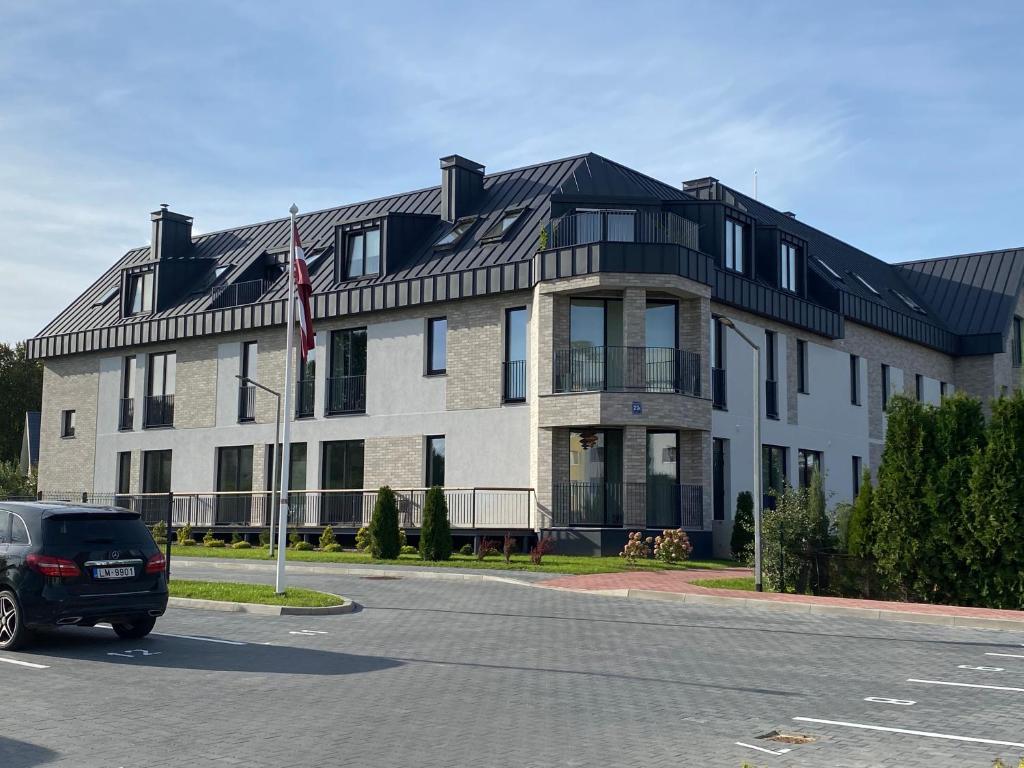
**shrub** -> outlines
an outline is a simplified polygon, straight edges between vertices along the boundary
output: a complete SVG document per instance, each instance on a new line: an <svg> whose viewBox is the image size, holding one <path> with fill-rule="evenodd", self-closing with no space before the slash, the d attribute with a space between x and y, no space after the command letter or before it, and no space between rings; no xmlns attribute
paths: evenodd
<svg viewBox="0 0 1024 768"><path fill-rule="evenodd" d="M473 546L468 543L462 546L459 550L459 554L466 556L473 556Z"/></svg>
<svg viewBox="0 0 1024 768"><path fill-rule="evenodd" d="M673 530L664 530L662 535L655 537L653 552L655 558L667 564L681 562L689 558L692 548L686 533L681 528Z"/></svg>
<svg viewBox="0 0 1024 768"><path fill-rule="evenodd" d="M168 529L165 521L161 520L152 526L151 532L153 536L158 542L162 539L165 544L168 534Z"/></svg>
<svg viewBox="0 0 1024 768"><path fill-rule="evenodd" d="M418 550L416 547L409 545L404 545L400 547L400 553L406 555L413 555L418 554Z"/></svg>
<svg viewBox="0 0 1024 768"><path fill-rule="evenodd" d="M635 566L637 561L641 559L646 559L650 556L651 550L651 546L653 541L651 537L644 537L640 531L634 531L629 533L626 543L623 550L620 554L626 561L629 566Z"/></svg>
<svg viewBox="0 0 1024 768"><path fill-rule="evenodd" d="M831 546L834 534L832 523L825 511L825 498L820 473L815 470L810 487L795 489L787 485L781 494L775 494L775 507L762 510L763 577L768 588L777 591L794 588L799 593L805 593L810 588L818 594L828 582L827 571L818 572L819 555Z"/></svg>
<svg viewBox="0 0 1024 768"><path fill-rule="evenodd" d="M195 539L189 538L178 542L181 546L190 547L199 545Z"/></svg>
<svg viewBox="0 0 1024 768"><path fill-rule="evenodd" d="M343 551L343 546L337 543L333 543L322 547L322 551L327 552L334 553Z"/></svg>
<svg viewBox="0 0 1024 768"><path fill-rule="evenodd" d="M324 527L324 529L319 539L319 543L320 549L325 550L329 546L337 543L332 527L328 525Z"/></svg>
<svg viewBox="0 0 1024 768"><path fill-rule="evenodd" d="M357 550L362 551L368 550L370 546L370 533L368 527L364 526L359 528L355 537L355 545Z"/></svg>
<svg viewBox="0 0 1024 768"><path fill-rule="evenodd" d="M395 496L390 486L384 486L379 489L369 528L370 543L369 548L373 559L396 559L400 552L400 544L397 506Z"/></svg>
<svg viewBox="0 0 1024 768"><path fill-rule="evenodd" d="M482 538L479 543L476 555L478 560L484 560L489 555L498 553L497 542L486 538Z"/></svg>
<svg viewBox="0 0 1024 768"><path fill-rule="evenodd" d="M294 548L297 544L303 541L297 529L293 527L289 530L287 538L290 546Z"/></svg>
<svg viewBox="0 0 1024 768"><path fill-rule="evenodd" d="M853 506L846 524L845 537L845 548L848 554L857 557L869 557L873 548L874 537L872 516L873 504L873 488L871 479L870 470L865 469L862 477L860 490Z"/></svg>
<svg viewBox="0 0 1024 768"><path fill-rule="evenodd" d="M243 541L243 539L240 533L235 530L232 534L230 542L233 545L239 543Z"/></svg>
<svg viewBox="0 0 1024 768"><path fill-rule="evenodd" d="M311 551L315 548L311 543L304 541L300 541L295 543L292 548L296 551Z"/></svg>
<svg viewBox="0 0 1024 768"><path fill-rule="evenodd" d="M162 547L166 545L167 543L167 539L165 538L155 538L154 540L158 546Z"/></svg>
<svg viewBox="0 0 1024 768"><path fill-rule="evenodd" d="M252 545L248 541L240 540L231 544L231 548L238 550L251 549Z"/></svg>
<svg viewBox="0 0 1024 768"><path fill-rule="evenodd" d="M407 537L406 532L404 528L399 528L398 535L399 533L399 542L400 548L408 545Z"/></svg>
<svg viewBox="0 0 1024 768"><path fill-rule="evenodd" d="M444 561L450 559L452 552L452 539L447 507L443 489L438 486L432 486L427 493L423 513L423 520L419 545L419 549L422 559L430 561Z"/></svg>
<svg viewBox="0 0 1024 768"><path fill-rule="evenodd" d="M515 549L516 540L512 537L510 533L506 532L503 542L502 552L506 566L510 564L512 555Z"/></svg>
<svg viewBox="0 0 1024 768"><path fill-rule="evenodd" d="M203 544L206 545L212 541L216 541L218 540L213 533L212 529L208 529L205 534L203 538Z"/></svg>
<svg viewBox="0 0 1024 768"><path fill-rule="evenodd" d="M259 536L259 542L261 546L265 547L269 547L271 539L270 533L269 529L260 531Z"/></svg>
<svg viewBox="0 0 1024 768"><path fill-rule="evenodd" d="M550 537L540 537L537 542L530 550L531 562L535 565L541 565L544 556L555 552L555 540Z"/></svg>
<svg viewBox="0 0 1024 768"><path fill-rule="evenodd" d="M744 491L738 494L731 538L731 551L734 559L741 562L746 562L751 559L754 537L753 497L750 491Z"/></svg>
<svg viewBox="0 0 1024 768"><path fill-rule="evenodd" d="M192 540L194 545L194 541L192 538L192 527L188 523L177 529L176 536L178 544L185 545L186 541Z"/></svg>
<svg viewBox="0 0 1024 768"><path fill-rule="evenodd" d="M203 540L203 546L207 548L224 548L227 546L226 542L213 536L212 533L208 533Z"/></svg>

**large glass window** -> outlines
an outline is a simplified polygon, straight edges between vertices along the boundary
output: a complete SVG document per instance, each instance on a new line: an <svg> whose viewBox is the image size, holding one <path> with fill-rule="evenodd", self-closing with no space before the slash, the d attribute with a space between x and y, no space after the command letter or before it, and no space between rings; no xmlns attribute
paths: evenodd
<svg viewBox="0 0 1024 768"><path fill-rule="evenodd" d="M625 363L623 346L623 318L622 301L618 299L572 299L570 303L570 349L556 352L556 384L560 391L582 391L621 388L624 379Z"/></svg>
<svg viewBox="0 0 1024 768"><path fill-rule="evenodd" d="M149 356L149 361L147 394L151 397L173 395L175 391L175 377L176 355L173 351L168 353L154 353Z"/></svg>
<svg viewBox="0 0 1024 768"><path fill-rule="evenodd" d="M698 372L681 370L677 350L677 303L673 301L658 301L652 300L647 302L645 310L646 372L646 387L648 391L672 392L678 389L677 373L695 374Z"/></svg>
<svg viewBox="0 0 1024 768"><path fill-rule="evenodd" d="M814 472L821 472L822 453L819 451L800 449L798 456L799 464L798 468L800 487L805 488L810 487L811 482Z"/></svg>
<svg viewBox="0 0 1024 768"><path fill-rule="evenodd" d="M172 451L168 450L148 451L143 453L143 463L142 492L147 494L154 493L169 493L171 488Z"/></svg>
<svg viewBox="0 0 1024 768"><path fill-rule="evenodd" d="M427 436L426 441L426 487L443 486L445 481L445 435Z"/></svg>
<svg viewBox="0 0 1024 768"><path fill-rule="evenodd" d="M622 432L618 430L572 430L569 435L569 483L555 485L556 523L562 525L597 526L621 526L623 519L623 505L629 501L635 502L639 492L634 482L628 490L623 485Z"/></svg>
<svg viewBox="0 0 1024 768"><path fill-rule="evenodd" d="M775 496L771 493L780 494L784 491L787 481L787 459L788 449L782 446L764 445L762 449L762 491L764 495L763 506L773 508L775 504Z"/></svg>
<svg viewBox="0 0 1024 768"><path fill-rule="evenodd" d="M725 218L725 241L724 264L725 268L740 273L744 273L744 259L745 239L744 235L745 225L733 219Z"/></svg>
<svg viewBox="0 0 1024 768"><path fill-rule="evenodd" d="M523 401L526 397L526 385L527 311L525 307L506 309L505 322L505 343L504 384L503 397L506 402Z"/></svg>
<svg viewBox="0 0 1024 768"><path fill-rule="evenodd" d="M350 232L347 237L347 277L351 278L378 274L380 269L380 228L373 228L355 232Z"/></svg>
<svg viewBox="0 0 1024 768"><path fill-rule="evenodd" d="M679 455L679 432L669 431L647 431L646 473L647 491L646 495L647 521L648 527L660 528L677 527L680 523Z"/></svg>
<svg viewBox="0 0 1024 768"><path fill-rule="evenodd" d="M446 373L447 320L445 316L427 319L427 362L426 371L428 375L442 374Z"/></svg>
<svg viewBox="0 0 1024 768"><path fill-rule="evenodd" d="M367 357L367 333L365 328L335 330L331 335L331 347L327 410L328 414L365 412Z"/></svg>
<svg viewBox="0 0 1024 768"><path fill-rule="evenodd" d="M253 449L252 445L224 447L218 448L217 476L217 488L218 494L216 506L216 524L249 524L251 517L251 505Z"/></svg>
<svg viewBox="0 0 1024 768"><path fill-rule="evenodd" d="M151 270L130 275L127 279L128 286L126 308L126 315L133 315L152 312L153 304L154 272Z"/></svg>
<svg viewBox="0 0 1024 768"><path fill-rule="evenodd" d="M322 484L324 489L361 489L363 485L364 469L364 442L360 440L323 442L323 453Z"/></svg>
<svg viewBox="0 0 1024 768"><path fill-rule="evenodd" d="M797 292L797 248L789 243L782 243L780 255L780 285L782 289L794 292Z"/></svg>

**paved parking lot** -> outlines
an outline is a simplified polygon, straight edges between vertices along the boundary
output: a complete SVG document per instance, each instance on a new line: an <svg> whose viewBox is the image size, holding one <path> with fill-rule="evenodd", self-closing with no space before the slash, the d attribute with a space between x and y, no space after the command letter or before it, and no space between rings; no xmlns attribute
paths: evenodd
<svg viewBox="0 0 1024 768"><path fill-rule="evenodd" d="M92 768L156 766L655 766L917 766L989 767L994 756L1015 761L1024 754L1024 634L773 613L767 609L738 609L640 601L546 590L508 584L303 575L294 583L346 594L363 606L356 614L326 617L265 617L172 609L145 641L119 641L110 629L70 629L44 636L31 652L0 654L5 707L0 708L0 767L53 765ZM187 576L260 581L269 575L199 567L188 568ZM795 745L757 738L773 729L814 737L809 744Z"/></svg>

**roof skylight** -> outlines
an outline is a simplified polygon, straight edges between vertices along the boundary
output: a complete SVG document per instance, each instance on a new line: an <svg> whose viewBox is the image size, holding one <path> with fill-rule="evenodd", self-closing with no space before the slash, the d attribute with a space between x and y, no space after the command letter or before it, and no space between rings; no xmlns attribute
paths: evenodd
<svg viewBox="0 0 1024 768"><path fill-rule="evenodd" d="M434 248L450 248L454 246L459 242L472 226L475 221L475 217L468 217L457 220L452 229L440 237L434 244Z"/></svg>
<svg viewBox="0 0 1024 768"><path fill-rule="evenodd" d="M512 229L522 216L527 208L519 208L506 210L501 216L484 234L482 240L497 240L501 239Z"/></svg>
<svg viewBox="0 0 1024 768"><path fill-rule="evenodd" d="M903 293L894 289L890 289L894 295L895 295L909 308L914 311L922 314L926 314L924 309L909 297Z"/></svg>
<svg viewBox="0 0 1024 768"><path fill-rule="evenodd" d="M112 288L93 303L94 307L104 306L114 299L120 293L120 288L116 286Z"/></svg>
<svg viewBox="0 0 1024 768"><path fill-rule="evenodd" d="M866 288L870 291L875 295L880 295L879 291L875 288L864 278L856 272L851 271L850 274L857 280Z"/></svg>
<svg viewBox="0 0 1024 768"><path fill-rule="evenodd" d="M820 266L831 276L838 281L843 282L843 279L840 274L835 271L832 267L820 258L815 257L815 259Z"/></svg>

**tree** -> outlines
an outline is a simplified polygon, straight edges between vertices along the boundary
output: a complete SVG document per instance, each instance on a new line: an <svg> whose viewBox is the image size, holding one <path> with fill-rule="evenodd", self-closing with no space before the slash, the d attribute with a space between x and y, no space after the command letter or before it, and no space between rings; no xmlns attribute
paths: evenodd
<svg viewBox="0 0 1024 768"><path fill-rule="evenodd" d="M849 555L860 558L867 558L871 556L874 542L873 521L873 509L874 497L870 471L865 469L862 476L860 488L846 526L846 550Z"/></svg>
<svg viewBox="0 0 1024 768"><path fill-rule="evenodd" d="M382 486L378 492L369 528L370 540L370 551L373 559L396 559L400 553L400 545L397 504L394 493L389 486Z"/></svg>
<svg viewBox="0 0 1024 768"><path fill-rule="evenodd" d="M443 489L438 486L432 486L427 493L423 513L423 520L419 545L421 557L425 560L447 560L451 557L453 545L447 507Z"/></svg>
<svg viewBox="0 0 1024 768"><path fill-rule="evenodd" d="M738 494L730 544L734 560L742 561L749 558L754 539L753 498L751 492L743 491Z"/></svg>
<svg viewBox="0 0 1024 768"><path fill-rule="evenodd" d="M19 465L13 461L0 461L0 498L36 498L36 479L34 475L27 477L21 474Z"/></svg>
<svg viewBox="0 0 1024 768"><path fill-rule="evenodd" d="M977 589L979 602L991 607L1020 609L1024 604L1024 475L1024 395L1019 391L1011 398L1003 398L993 401L986 442L976 455L970 487L971 532L977 541L980 555L984 558L984 571L979 574Z"/></svg>
<svg viewBox="0 0 1024 768"><path fill-rule="evenodd" d="M28 360L25 345L20 343L13 347L0 342L0 461L19 461L26 411L40 410L42 397L42 367L40 362Z"/></svg>

